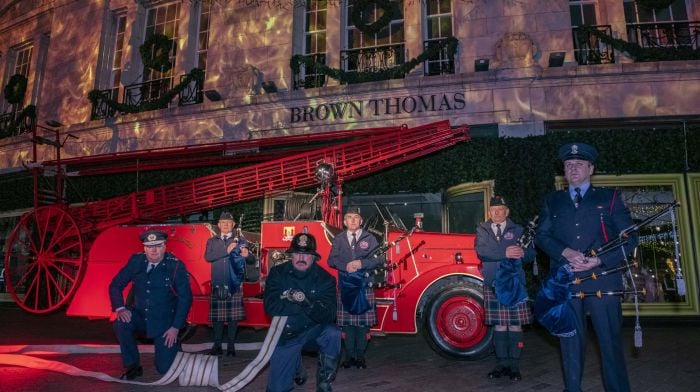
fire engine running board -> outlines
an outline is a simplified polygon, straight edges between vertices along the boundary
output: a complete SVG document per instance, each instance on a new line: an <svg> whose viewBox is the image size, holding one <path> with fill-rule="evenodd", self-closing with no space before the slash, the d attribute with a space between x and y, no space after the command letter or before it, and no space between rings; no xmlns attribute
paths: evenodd
<svg viewBox="0 0 700 392"><path fill-rule="evenodd" d="M170 368L162 378L157 381L150 383L117 379L104 373L83 370L65 363L46 360L26 355L10 354L0 354L0 364L55 371L70 375L95 378L103 381L142 385L167 385L178 379L180 386L211 386L225 392L233 392L238 391L252 381L268 362L280 338L287 320L287 316L278 316L273 318L266 337L256 358L250 363L235 377L223 385L218 385L218 357L209 355L179 352Z"/></svg>

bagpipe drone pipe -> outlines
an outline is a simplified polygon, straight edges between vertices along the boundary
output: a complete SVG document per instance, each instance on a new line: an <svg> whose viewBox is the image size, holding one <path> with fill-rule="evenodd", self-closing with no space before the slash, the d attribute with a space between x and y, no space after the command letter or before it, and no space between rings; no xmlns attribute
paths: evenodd
<svg viewBox="0 0 700 392"><path fill-rule="evenodd" d="M623 261L621 265L596 272L590 272L582 276L575 277L569 265L565 264L556 269L543 284L535 300L535 319L553 335L561 337L568 337L576 334L575 317L572 310L567 304L570 299L601 298L605 296L625 296L630 295L634 298L636 319L635 332L635 347L641 347L641 329L639 322L638 297L646 294L645 288L637 289L633 282L632 290L609 290L577 291L571 286L579 285L588 280L594 280L620 272L629 273L631 268L639 265L635 260L628 261L623 245L628 244L631 234L665 214L670 212L674 229L674 241L677 245L675 229L675 217L674 208L678 206L678 202L674 201L655 214L621 231L618 237L597 248L588 249L584 253L586 257L596 257L617 249L622 249ZM682 275L677 276L679 291L681 286L685 292L685 286ZM677 271L680 271L678 257L676 257Z"/></svg>

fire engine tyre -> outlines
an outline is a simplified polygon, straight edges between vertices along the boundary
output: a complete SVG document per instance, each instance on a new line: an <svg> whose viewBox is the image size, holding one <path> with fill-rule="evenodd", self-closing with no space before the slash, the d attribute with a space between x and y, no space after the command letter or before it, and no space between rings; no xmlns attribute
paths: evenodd
<svg viewBox="0 0 700 392"><path fill-rule="evenodd" d="M80 284L85 271L84 245L81 232L73 217L65 210L55 206L43 206L23 216L8 238L5 260L7 290L19 306L30 313L43 314L56 310L67 303Z"/></svg>
<svg viewBox="0 0 700 392"><path fill-rule="evenodd" d="M481 288L476 285L468 283L453 283L435 294L428 301L427 306L423 314L423 333L431 348L444 357L466 360L476 360L489 355L492 349L491 343L493 332L491 328L484 324L483 296Z"/></svg>

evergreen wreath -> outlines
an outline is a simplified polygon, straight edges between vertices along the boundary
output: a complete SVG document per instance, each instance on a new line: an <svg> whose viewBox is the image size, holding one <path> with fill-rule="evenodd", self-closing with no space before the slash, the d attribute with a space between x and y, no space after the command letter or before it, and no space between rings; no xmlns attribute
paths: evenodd
<svg viewBox="0 0 700 392"><path fill-rule="evenodd" d="M26 92L28 81L26 77L20 74L16 74L11 76L7 85L5 86L4 91L5 99L11 104L17 104L21 103L24 98Z"/></svg>
<svg viewBox="0 0 700 392"><path fill-rule="evenodd" d="M162 72L166 72L172 68L172 64L170 60L170 52L173 46L173 40L162 34L156 33L149 36L139 48L140 56L145 67Z"/></svg>
<svg viewBox="0 0 700 392"><path fill-rule="evenodd" d="M380 30L389 25L394 16L394 9L390 0L355 0L353 3L353 8L351 14L351 20L354 26L364 34L373 35L379 32ZM377 8L384 10L382 16L373 23L369 24L365 23L365 19L362 14L371 4L375 4Z"/></svg>
<svg viewBox="0 0 700 392"><path fill-rule="evenodd" d="M663 9L668 7L676 0L636 0L637 3L641 6L647 9Z"/></svg>

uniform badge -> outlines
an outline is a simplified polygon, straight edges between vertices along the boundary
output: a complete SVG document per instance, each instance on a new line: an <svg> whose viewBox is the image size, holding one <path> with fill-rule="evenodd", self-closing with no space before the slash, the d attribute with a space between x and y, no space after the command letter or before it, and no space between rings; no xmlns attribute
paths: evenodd
<svg viewBox="0 0 700 392"><path fill-rule="evenodd" d="M147 238L148 241L155 241L157 238L158 237L154 234L149 234Z"/></svg>
<svg viewBox="0 0 700 392"><path fill-rule="evenodd" d="M369 243L365 240L361 240L363 241L360 241L358 245L359 245L360 249L365 250L367 250L369 247Z"/></svg>
<svg viewBox="0 0 700 392"><path fill-rule="evenodd" d="M293 238L295 234L295 227L293 226L287 226L283 227L283 241L292 241Z"/></svg>
<svg viewBox="0 0 700 392"><path fill-rule="evenodd" d="M506 232L503 236L504 239L508 240L512 240L514 237L513 233L511 232Z"/></svg>
<svg viewBox="0 0 700 392"><path fill-rule="evenodd" d="M298 246L304 248L308 246L308 236L304 235L300 235L298 238L297 243Z"/></svg>
<svg viewBox="0 0 700 392"><path fill-rule="evenodd" d="M571 147L571 154L574 155L578 155L578 145L574 144Z"/></svg>

